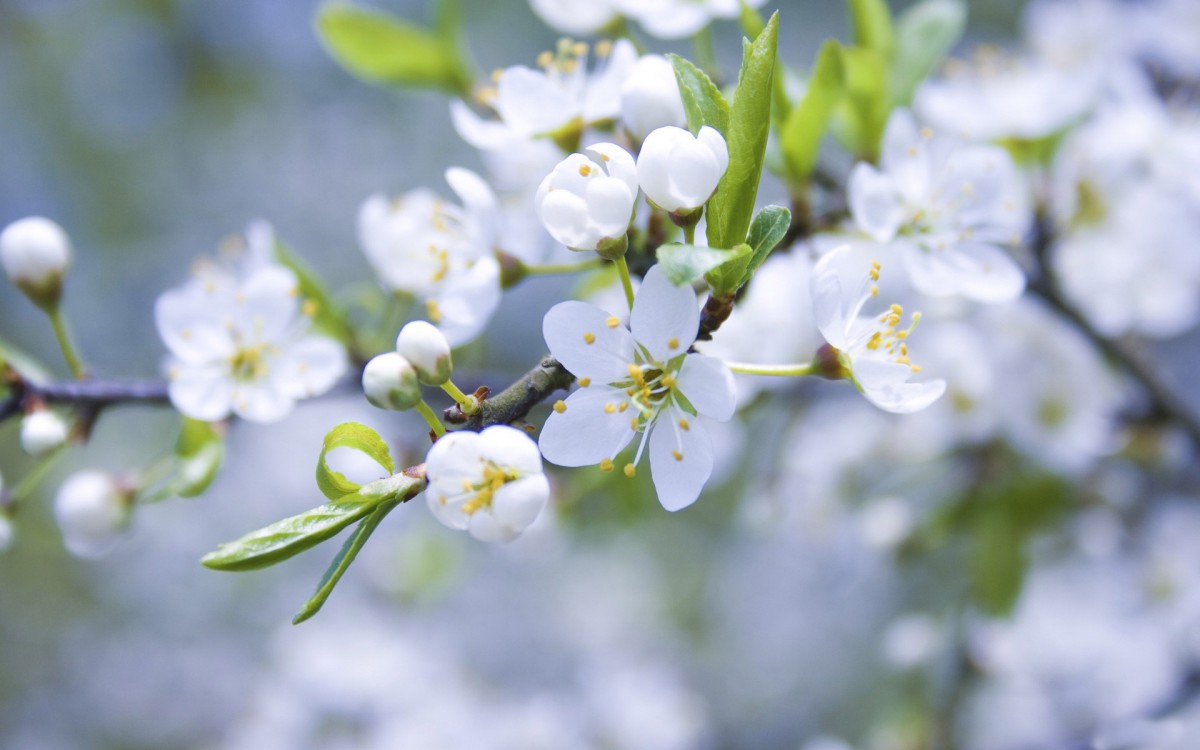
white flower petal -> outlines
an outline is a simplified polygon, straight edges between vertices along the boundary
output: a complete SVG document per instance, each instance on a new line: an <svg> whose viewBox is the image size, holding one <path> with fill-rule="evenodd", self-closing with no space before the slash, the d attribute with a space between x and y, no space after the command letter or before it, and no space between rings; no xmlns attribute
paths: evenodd
<svg viewBox="0 0 1200 750"><path fill-rule="evenodd" d="M155 322L160 336L171 353L182 362L190 364L203 364L225 359L233 355L235 346L227 327L221 324L220 311L206 300L199 286L190 283L182 288L167 291L158 297L155 304Z"/></svg>
<svg viewBox="0 0 1200 750"><path fill-rule="evenodd" d="M533 475L509 482L496 491L492 500L491 514L502 524L515 530L519 533L535 521L549 499L550 489L548 479L543 473Z"/></svg>
<svg viewBox="0 0 1200 750"><path fill-rule="evenodd" d="M504 524L489 512L485 510L479 510L469 516L464 516L467 520L466 529L473 538L486 543L506 543L514 540L519 536L520 531Z"/></svg>
<svg viewBox="0 0 1200 750"><path fill-rule="evenodd" d="M700 313L696 296L691 287L687 285L677 287L668 280L660 267L656 264L647 272L637 293L630 317L631 330L636 341L648 351L653 359L663 362L685 353L695 340L698 330Z"/></svg>
<svg viewBox="0 0 1200 750"><path fill-rule="evenodd" d="M184 415L202 421L218 421L228 416L232 408L234 390L232 376L228 369L219 365L197 366L176 363L169 366L171 374L168 390L172 405Z"/></svg>
<svg viewBox="0 0 1200 750"><path fill-rule="evenodd" d="M701 415L723 421L730 419L736 407L736 389L732 373L722 360L700 354L689 354L685 358L678 374L678 389Z"/></svg>
<svg viewBox="0 0 1200 750"><path fill-rule="evenodd" d="M432 300L437 308L437 320L432 320L453 347L461 346L476 338L487 326L501 301L500 276L499 264L493 256L485 256L472 264L466 271L450 274L440 286Z"/></svg>
<svg viewBox="0 0 1200 750"><path fill-rule="evenodd" d="M597 384L606 384L629 378L628 366L634 361L634 339L623 325L609 326L614 316L596 306L577 301L566 301L556 305L547 312L543 322L543 335L552 355L570 372L578 378L590 378Z"/></svg>
<svg viewBox="0 0 1200 750"><path fill-rule="evenodd" d="M914 287L922 293L935 297L961 295L978 302L989 303L1007 302L1019 298L1024 291L1026 281L1023 270L1007 252L997 246L980 243L960 243L941 250L930 250L911 243L904 243L902 252Z"/></svg>
<svg viewBox="0 0 1200 750"><path fill-rule="evenodd" d="M461 480L465 478L474 480L480 473L482 464L486 460L481 451L480 434L472 431L455 431L442 436L430 449L426 457L426 473L431 486L444 484L451 488L453 495L461 491Z"/></svg>
<svg viewBox="0 0 1200 750"><path fill-rule="evenodd" d="M489 460L504 469L516 470L521 476L539 474L543 471L541 454L535 442L522 430L506 425L494 425L482 431L477 442L477 450Z"/></svg>
<svg viewBox="0 0 1200 750"><path fill-rule="evenodd" d="M294 398L310 398L327 392L347 370L347 360L344 350L340 344L334 340L323 336L308 336L288 346L279 360L272 365L271 377L279 388Z"/></svg>
<svg viewBox="0 0 1200 750"><path fill-rule="evenodd" d="M903 383L899 385L889 385L874 389L864 389L864 395L871 403L888 412L902 414L912 413L926 408L942 396L946 389L946 382L941 380L916 383Z"/></svg>
<svg viewBox="0 0 1200 750"><path fill-rule="evenodd" d="M488 151L504 148L519 136L503 123L498 121L485 119L476 114L467 104L460 100L453 100L450 104L451 117L454 128L462 139L475 148Z"/></svg>
<svg viewBox="0 0 1200 750"><path fill-rule="evenodd" d="M838 270L838 262L852 251L849 245L843 245L822 256L815 265L811 279L811 288L814 310L814 321L818 329L829 344L838 349L847 349L849 344L847 334L848 322L843 300L844 294Z"/></svg>
<svg viewBox="0 0 1200 750"><path fill-rule="evenodd" d="M263 423L277 422L287 416L293 409L294 399L287 393L268 382L235 383L232 399L234 413L239 417L248 421Z"/></svg>
<svg viewBox="0 0 1200 750"><path fill-rule="evenodd" d="M631 193L625 183L618 179L607 177L600 177L590 182L586 191L586 198L588 215L595 227L598 234L605 238L614 238L625 234L631 222L636 193Z"/></svg>
<svg viewBox="0 0 1200 750"><path fill-rule="evenodd" d="M253 272L239 287L234 302L233 317L243 335L250 334L256 341L275 341L290 327L299 310L299 287L295 274L288 269L277 265L266 265Z"/></svg>
<svg viewBox="0 0 1200 750"><path fill-rule="evenodd" d="M539 446L545 459L554 464L570 467L593 465L618 454L637 433L630 425L637 412L628 408L623 412L619 410L619 404L629 401L625 391L607 386L594 384L576 391L565 401L565 412L553 411L548 418L539 437ZM610 414L605 408L609 403L615 407Z"/></svg>
<svg viewBox="0 0 1200 750"><path fill-rule="evenodd" d="M848 197L852 214L858 228L879 242L888 242L893 239L904 218L904 213L895 184L889 176L880 173L869 164L859 163L853 169L849 180Z"/></svg>
<svg viewBox="0 0 1200 750"><path fill-rule="evenodd" d="M493 105L503 121L514 130L525 135L538 135L552 132L580 114L580 105L567 89L555 83L542 72L522 66L514 66L505 70L497 83L497 97Z"/></svg>
<svg viewBox="0 0 1200 750"><path fill-rule="evenodd" d="M712 472L714 460L710 440L705 430L698 420L690 420L689 430L679 428L677 421L683 417L682 412L672 409L669 415L672 419L666 422L661 417L656 421L649 439L649 450L652 475L659 501L666 510L674 512L688 506L696 500Z"/></svg>

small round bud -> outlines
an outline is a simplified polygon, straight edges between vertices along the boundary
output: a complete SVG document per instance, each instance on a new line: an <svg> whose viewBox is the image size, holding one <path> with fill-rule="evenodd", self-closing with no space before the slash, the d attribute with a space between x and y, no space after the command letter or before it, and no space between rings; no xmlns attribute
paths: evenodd
<svg viewBox="0 0 1200 750"><path fill-rule="evenodd" d="M68 434L67 425L58 415L51 411L44 409L40 409L27 415L22 422L20 434L20 442L23 450L30 455L36 457L44 455L57 448L66 441Z"/></svg>
<svg viewBox="0 0 1200 750"><path fill-rule="evenodd" d="M83 471L69 477L59 489L54 502L54 513L68 551L79 557L100 557L110 552L120 540L131 519L132 494L109 475L98 471Z"/></svg>
<svg viewBox="0 0 1200 750"><path fill-rule="evenodd" d="M378 408L401 411L413 408L421 401L421 390L416 371L407 359L393 351L373 357L364 368L362 376L362 387L369 402Z"/></svg>
<svg viewBox="0 0 1200 750"><path fill-rule="evenodd" d="M672 64L665 57L658 55L645 55L639 59L622 85L620 95L622 120L630 133L639 142L657 128L667 126L682 126L686 124L686 115Z"/></svg>
<svg viewBox="0 0 1200 750"><path fill-rule="evenodd" d="M414 321L407 324L401 329L396 342L396 351L411 364L421 382L428 385L442 385L450 379L453 367L450 346L445 336L439 329L425 321Z"/></svg>
<svg viewBox="0 0 1200 750"><path fill-rule="evenodd" d="M669 213L684 216L704 206L716 189L728 166L729 158L727 145L721 133L709 126L704 126L696 136L679 127L669 126L655 129L644 140L637 162L637 178L642 190L653 204Z"/></svg>
<svg viewBox="0 0 1200 750"><path fill-rule="evenodd" d="M30 217L10 223L0 234L0 264L12 282L40 307L49 308L57 304L61 294L62 276L71 262L71 245L68 237L62 228L51 220L40 217Z"/></svg>
<svg viewBox="0 0 1200 750"><path fill-rule="evenodd" d="M624 238L631 222L638 193L637 171L633 157L618 144L600 143L588 147L584 152L572 154L560 162L543 180L534 197L534 208L545 229L557 241L572 249L583 251L596 250L603 241Z"/></svg>

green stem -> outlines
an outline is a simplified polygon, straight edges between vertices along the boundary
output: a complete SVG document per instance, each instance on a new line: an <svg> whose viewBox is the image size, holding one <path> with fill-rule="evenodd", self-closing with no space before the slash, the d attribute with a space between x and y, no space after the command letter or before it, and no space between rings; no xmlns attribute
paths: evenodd
<svg viewBox="0 0 1200 750"><path fill-rule="evenodd" d="M763 376L803 376L818 374L818 365L814 363L791 364L781 365L769 365L727 362L726 366L733 372Z"/></svg>
<svg viewBox="0 0 1200 750"><path fill-rule="evenodd" d="M86 377L86 370L75 346L66 327L65 321L62 315L60 306L56 305L47 311L57 341L69 368L76 379L82 379Z"/></svg>
<svg viewBox="0 0 1200 750"><path fill-rule="evenodd" d="M525 265L524 270L527 275L546 275L567 274L599 269L604 263L598 258L576 263L551 264L537 265Z"/></svg>
<svg viewBox="0 0 1200 750"><path fill-rule="evenodd" d="M36 489L56 462L56 461L65 451L68 444L64 443L42 458L10 493L10 502L14 504L22 500Z"/></svg>
<svg viewBox="0 0 1200 750"><path fill-rule="evenodd" d="M446 434L446 429L429 405L423 400L416 405L415 409L426 421L433 433L439 438Z"/></svg>
<svg viewBox="0 0 1200 750"><path fill-rule="evenodd" d="M634 303L634 292L628 266L623 255L615 261L619 272L627 302L631 310Z"/></svg>
<svg viewBox="0 0 1200 750"><path fill-rule="evenodd" d="M694 245L696 228L696 223L687 223L683 228L685 244L690 245Z"/></svg>
<svg viewBox="0 0 1200 750"><path fill-rule="evenodd" d="M464 414L470 415L477 411L479 407L479 402L473 397L467 395L463 392L454 384L452 380L448 380L440 386L440 387L455 400Z"/></svg>

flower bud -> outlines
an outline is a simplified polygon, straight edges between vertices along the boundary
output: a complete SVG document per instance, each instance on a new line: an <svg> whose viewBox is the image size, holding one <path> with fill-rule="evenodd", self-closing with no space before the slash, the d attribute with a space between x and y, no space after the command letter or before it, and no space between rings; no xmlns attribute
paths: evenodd
<svg viewBox="0 0 1200 750"><path fill-rule="evenodd" d="M683 126L686 122L686 115L673 67L667 59L660 55L647 55L640 58L632 68L621 89L621 116L626 128L636 141L641 141L653 130L666 126Z"/></svg>
<svg viewBox="0 0 1200 750"><path fill-rule="evenodd" d="M71 261L71 248L69 239L61 227L51 220L40 217L30 217L10 223L0 234L0 264L12 282L40 307L49 308L56 305L61 295L62 277Z"/></svg>
<svg viewBox="0 0 1200 750"><path fill-rule="evenodd" d="M362 387L369 402L378 408L401 411L411 409L421 401L421 390L416 371L407 359L393 351L373 357L364 368L362 376Z"/></svg>
<svg viewBox="0 0 1200 750"><path fill-rule="evenodd" d="M450 346L444 334L436 327L426 321L412 321L401 329L396 342L396 351L412 365L420 382L429 385L440 386L449 380L453 369Z"/></svg>
<svg viewBox="0 0 1200 750"><path fill-rule="evenodd" d="M676 216L682 216L692 213L704 205L712 195L726 170L729 159L727 146L723 137L716 129L704 126L696 137L680 127L667 126L651 132L644 141L637 162L638 182L650 201L658 207Z"/></svg>
<svg viewBox="0 0 1200 750"><path fill-rule="evenodd" d="M546 229L555 240L574 250L596 250L603 245L608 252L624 237L630 224L638 192L635 162L631 155L617 144L601 143L590 147L582 153L575 153L562 160L542 182L535 195L535 211Z"/></svg>
<svg viewBox="0 0 1200 750"><path fill-rule="evenodd" d="M46 409L39 409L30 413L23 419L20 434L20 442L23 450L30 455L35 457L44 455L58 447L66 441L68 435L67 424L55 413Z"/></svg>
<svg viewBox="0 0 1200 750"><path fill-rule="evenodd" d="M89 470L75 474L68 478L59 489L54 502L54 513L68 550L77 557L102 557L114 548L129 525L132 507L132 493L118 484L115 478L102 472Z"/></svg>

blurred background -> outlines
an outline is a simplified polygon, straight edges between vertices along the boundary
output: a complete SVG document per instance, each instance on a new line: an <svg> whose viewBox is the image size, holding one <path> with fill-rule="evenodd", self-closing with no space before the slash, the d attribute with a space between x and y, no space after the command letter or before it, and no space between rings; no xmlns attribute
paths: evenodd
<svg viewBox="0 0 1200 750"><path fill-rule="evenodd" d="M103 561L76 561L63 550L46 501L24 504L14 547L0 557L0 746L15 750L225 748L841 748L834 735L866 747L916 748L931 722L971 715L954 660L931 658L954 634L953 559L896 566L887 496L844 518L817 508L802 524L771 524L763 504L739 502L761 468L752 461L726 474L690 512L672 517L628 487L620 495L561 476L563 495L580 500L509 546L487 546L444 530L417 506L391 515L319 617L294 629L288 622L336 550L323 548L266 571L234 575L206 570L197 560L218 543L321 502L310 475L321 435L339 421L363 420L413 456L424 427L349 396L307 402L283 426L235 425L228 467L206 496L141 508L131 540ZM190 263L255 218L266 218L336 289L373 278L353 235L355 211L366 195L427 186L446 193L440 173L451 164L479 168L478 155L455 136L443 95L373 88L353 79L330 60L313 32L314 0L0 0L0 225L31 213L54 217L71 233L77 253L64 304L87 357L97 372L116 377L157 374L164 354L150 314L157 294L185 279ZM1036 642L1057 653L1076 640L1113 645L1104 675L1073 692L1063 711L1088 715L1059 733L1063 750L1080 748L1070 727L1092 728L1093 689L1115 704L1110 716L1137 715L1170 698L1187 678L1142 622L1126 623L1117 583L1134 574L1124 568L1107 576L1058 571L1025 592L1052 601L1074 591L1098 614L1031 624ZM464 0L469 48L480 71L530 61L557 38L518 0ZM543 353L536 320L566 287L561 281L533 280L506 297L492 330L521 332L469 356L500 384ZM133 407L107 413L92 443L56 469L135 467L174 436L176 420L168 411ZM849 34L841 2L799 0L767 4L782 11L781 57L792 67L808 66L822 38ZM0 336L47 362L59 362L45 320L18 292L0 286ZM969 747L1011 750L1044 746L990 737L988 723L1041 715L1018 690L974 720ZM971 0L970 40L1013 38L1021 8L1008 0ZM793 427L766 418L718 437L731 445L778 445ZM15 479L28 470L13 420L0 426L0 475ZM715 27L717 59L731 69L741 53L735 23ZM415 19L427 11L421 1L378 0L378 6ZM1164 529L1200 528L1200 520L1187 509ZM804 494L805 487L762 483L763 495ZM1085 537L1101 546L1108 526L1098 517ZM1096 621L1124 623L1093 635Z"/></svg>

